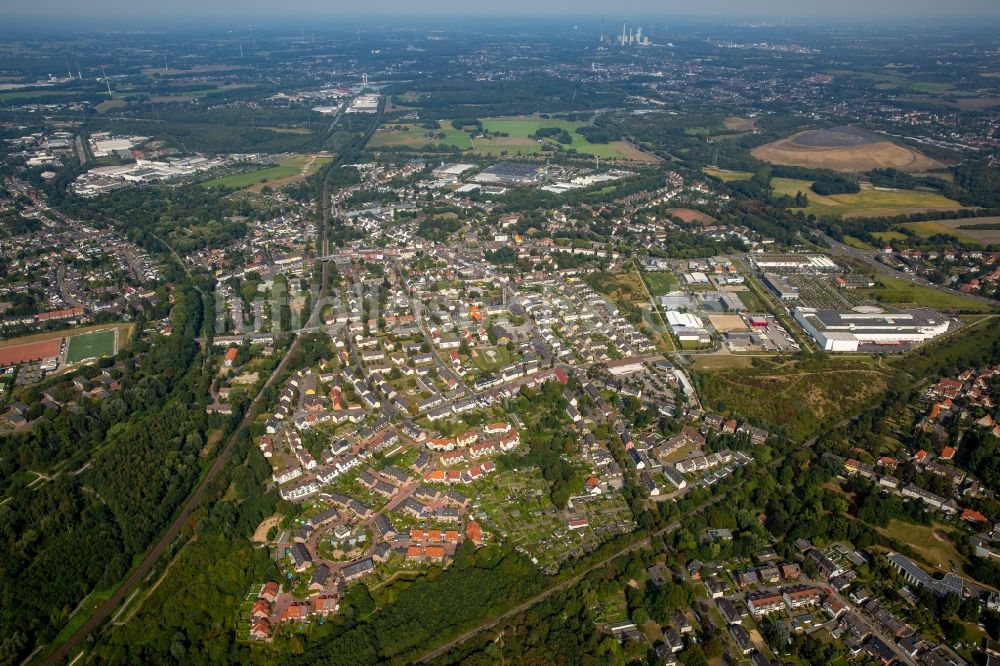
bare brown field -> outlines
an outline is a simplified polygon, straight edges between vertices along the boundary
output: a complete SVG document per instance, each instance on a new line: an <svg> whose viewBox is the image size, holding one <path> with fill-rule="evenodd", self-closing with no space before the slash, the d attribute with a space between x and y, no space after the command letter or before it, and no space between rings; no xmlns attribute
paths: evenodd
<svg viewBox="0 0 1000 666"><path fill-rule="evenodd" d="M706 225L710 225L714 224L718 221L706 214L696 210L684 208L673 208L668 210L669 214L688 223L697 222Z"/></svg>
<svg viewBox="0 0 1000 666"><path fill-rule="evenodd" d="M849 140L840 141L839 137L852 138L848 131L828 130L808 130L757 148L751 151L754 156L764 161L776 164L812 168L824 168L845 172L863 172L878 168L893 168L906 171L918 171L940 168L942 164L913 149L896 144L869 134L872 139L853 142ZM832 139L824 143L827 137Z"/></svg>
<svg viewBox="0 0 1000 666"><path fill-rule="evenodd" d="M755 120L742 118L734 116L730 116L723 120L723 125L726 129L739 132L747 132L755 130L756 128Z"/></svg>
<svg viewBox="0 0 1000 666"><path fill-rule="evenodd" d="M748 330L747 326L743 319L738 315L720 314L712 314L707 316L714 328L720 332L740 332Z"/></svg>
<svg viewBox="0 0 1000 666"><path fill-rule="evenodd" d="M693 357L693 362L694 368L700 371L713 371L735 369L748 369L752 367L753 357L746 355L735 355L727 351L723 352L708 354L698 354Z"/></svg>
<svg viewBox="0 0 1000 666"><path fill-rule="evenodd" d="M616 141L608 144L627 160L636 162L655 163L663 161L654 154L643 151L630 143L626 141Z"/></svg>

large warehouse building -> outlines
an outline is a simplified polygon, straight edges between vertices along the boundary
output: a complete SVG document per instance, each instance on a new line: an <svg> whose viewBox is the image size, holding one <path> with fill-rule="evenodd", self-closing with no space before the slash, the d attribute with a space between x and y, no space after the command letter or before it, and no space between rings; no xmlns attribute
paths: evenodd
<svg viewBox="0 0 1000 666"><path fill-rule="evenodd" d="M854 352L864 345L894 346L923 343L946 332L950 322L941 314L933 310L924 308L902 312L817 310L808 308L795 308L794 313L795 319L823 350L839 352Z"/></svg>
<svg viewBox="0 0 1000 666"><path fill-rule="evenodd" d="M750 253L750 260L754 268L760 271L768 272L819 273L833 272L839 270L837 265L828 256L816 254L782 253Z"/></svg>

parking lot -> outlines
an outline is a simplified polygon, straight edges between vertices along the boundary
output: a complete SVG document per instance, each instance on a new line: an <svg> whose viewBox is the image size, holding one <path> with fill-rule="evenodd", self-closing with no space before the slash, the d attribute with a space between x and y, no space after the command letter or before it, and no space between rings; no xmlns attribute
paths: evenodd
<svg viewBox="0 0 1000 666"><path fill-rule="evenodd" d="M800 350L799 345L791 335L773 315L741 315L748 330L744 332L731 332L724 335L727 346L731 352L769 352L774 353L789 352L794 353Z"/></svg>

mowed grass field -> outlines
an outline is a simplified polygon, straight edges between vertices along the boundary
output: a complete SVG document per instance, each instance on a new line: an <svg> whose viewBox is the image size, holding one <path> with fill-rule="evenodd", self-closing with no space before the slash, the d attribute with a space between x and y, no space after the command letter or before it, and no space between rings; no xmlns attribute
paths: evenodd
<svg viewBox="0 0 1000 666"><path fill-rule="evenodd" d="M508 134L510 139L517 139L537 144L536 140L527 138L543 127L555 127L567 131L572 138L572 143L568 146L581 153L609 159L625 159L635 161L656 162L656 158L632 147L624 142L613 142L606 144L598 144L592 143L574 130L587 125L583 122L574 122L555 119L533 118L489 118L482 121L484 129L491 132L500 132ZM474 143L478 152L480 140L476 139ZM504 136L490 141L503 141Z"/></svg>
<svg viewBox="0 0 1000 666"><path fill-rule="evenodd" d="M430 130L415 124L403 124L396 130L397 124L385 126L376 131L367 145L371 148L402 146L410 148L419 149L425 146L450 146L460 150L466 150L472 148L472 141L467 132L455 129L447 121L442 123L440 129Z"/></svg>
<svg viewBox="0 0 1000 666"><path fill-rule="evenodd" d="M957 236L963 242L987 245L993 243L1000 243L1000 229L979 229L973 228L980 225L995 226L1000 224L1000 217L984 217L950 220L926 221L902 224L898 226L907 229L924 238L941 234Z"/></svg>
<svg viewBox="0 0 1000 666"><path fill-rule="evenodd" d="M863 293L883 302L887 305L899 305L904 304L941 309L956 309L976 311L989 311L993 309L987 304L957 292L943 291L919 284L913 283L901 278L882 276L877 280L884 288L879 288L859 290Z"/></svg>
<svg viewBox="0 0 1000 666"><path fill-rule="evenodd" d="M677 279L669 272L664 271L662 272L643 272L642 276L650 293L655 297L665 295L678 289L679 285Z"/></svg>
<svg viewBox="0 0 1000 666"><path fill-rule="evenodd" d="M857 249L866 250L870 250L873 248L863 241L853 236L845 235L842 239L843 243Z"/></svg>
<svg viewBox="0 0 1000 666"><path fill-rule="evenodd" d="M891 520L886 528L876 527L876 531L889 538L908 545L918 557L928 564L941 565L941 570L950 571L949 561L958 564L964 562L964 558L958 552L955 545L947 535L952 530L949 526L939 523L935 523L931 526L920 525L896 520Z"/></svg>
<svg viewBox="0 0 1000 666"><path fill-rule="evenodd" d="M706 174L720 179L725 182L744 180L750 180L753 175L752 173L743 171L734 171L711 168L704 168L703 170Z"/></svg>
<svg viewBox="0 0 1000 666"><path fill-rule="evenodd" d="M807 214L822 216L856 217L861 216L889 216L901 214L931 211L957 210L963 208L960 203L936 193L913 190L885 190L863 185L861 191L855 194L841 194L826 196L817 195L810 188L812 181L783 178L772 178L772 184L775 194L783 194L793 197L799 192L805 193L809 199L809 206L801 209Z"/></svg>
<svg viewBox="0 0 1000 666"><path fill-rule="evenodd" d="M97 358L114 355L116 351L116 329L109 329L76 335L69 338L66 355L68 363L77 363L89 359Z"/></svg>
<svg viewBox="0 0 1000 666"><path fill-rule="evenodd" d="M482 119L482 124L485 131L505 134L509 136L489 137L472 139L467 131L454 129L449 121L441 121L439 129L429 130L416 124L389 124L376 132L367 145L371 148L402 146L418 150L428 145L437 146L450 146L460 150L469 150L478 155L536 155L542 152L542 146L538 140L529 137L542 127L554 127L566 130L572 138L572 143L564 146L551 141L564 149L573 148L579 153L605 158L644 162L656 162L657 158L637 149L625 142L614 142L606 144L591 143L583 136L574 131L587 123L541 118L511 118L501 117Z"/></svg>
<svg viewBox="0 0 1000 666"><path fill-rule="evenodd" d="M315 155L292 155L280 161L278 165L245 173L228 175L201 182L201 186L206 188L221 187L237 189L251 188L258 190L267 185L278 187L301 180L315 172L324 164L332 159L332 155L324 154Z"/></svg>
<svg viewBox="0 0 1000 666"><path fill-rule="evenodd" d="M898 240L903 240L908 237L901 232L895 231L887 231L883 232L874 232L871 234L882 242L886 243Z"/></svg>

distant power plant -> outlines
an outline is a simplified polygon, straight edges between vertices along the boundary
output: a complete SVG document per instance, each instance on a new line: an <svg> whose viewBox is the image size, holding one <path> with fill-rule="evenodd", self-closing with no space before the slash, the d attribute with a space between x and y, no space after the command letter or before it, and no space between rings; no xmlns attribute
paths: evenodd
<svg viewBox="0 0 1000 666"><path fill-rule="evenodd" d="M623 22L623 26L622 33L619 39L620 45L625 46L629 45L648 46L652 45L651 37L648 35L643 35L642 28L638 27L631 29L627 26L627 22Z"/></svg>

